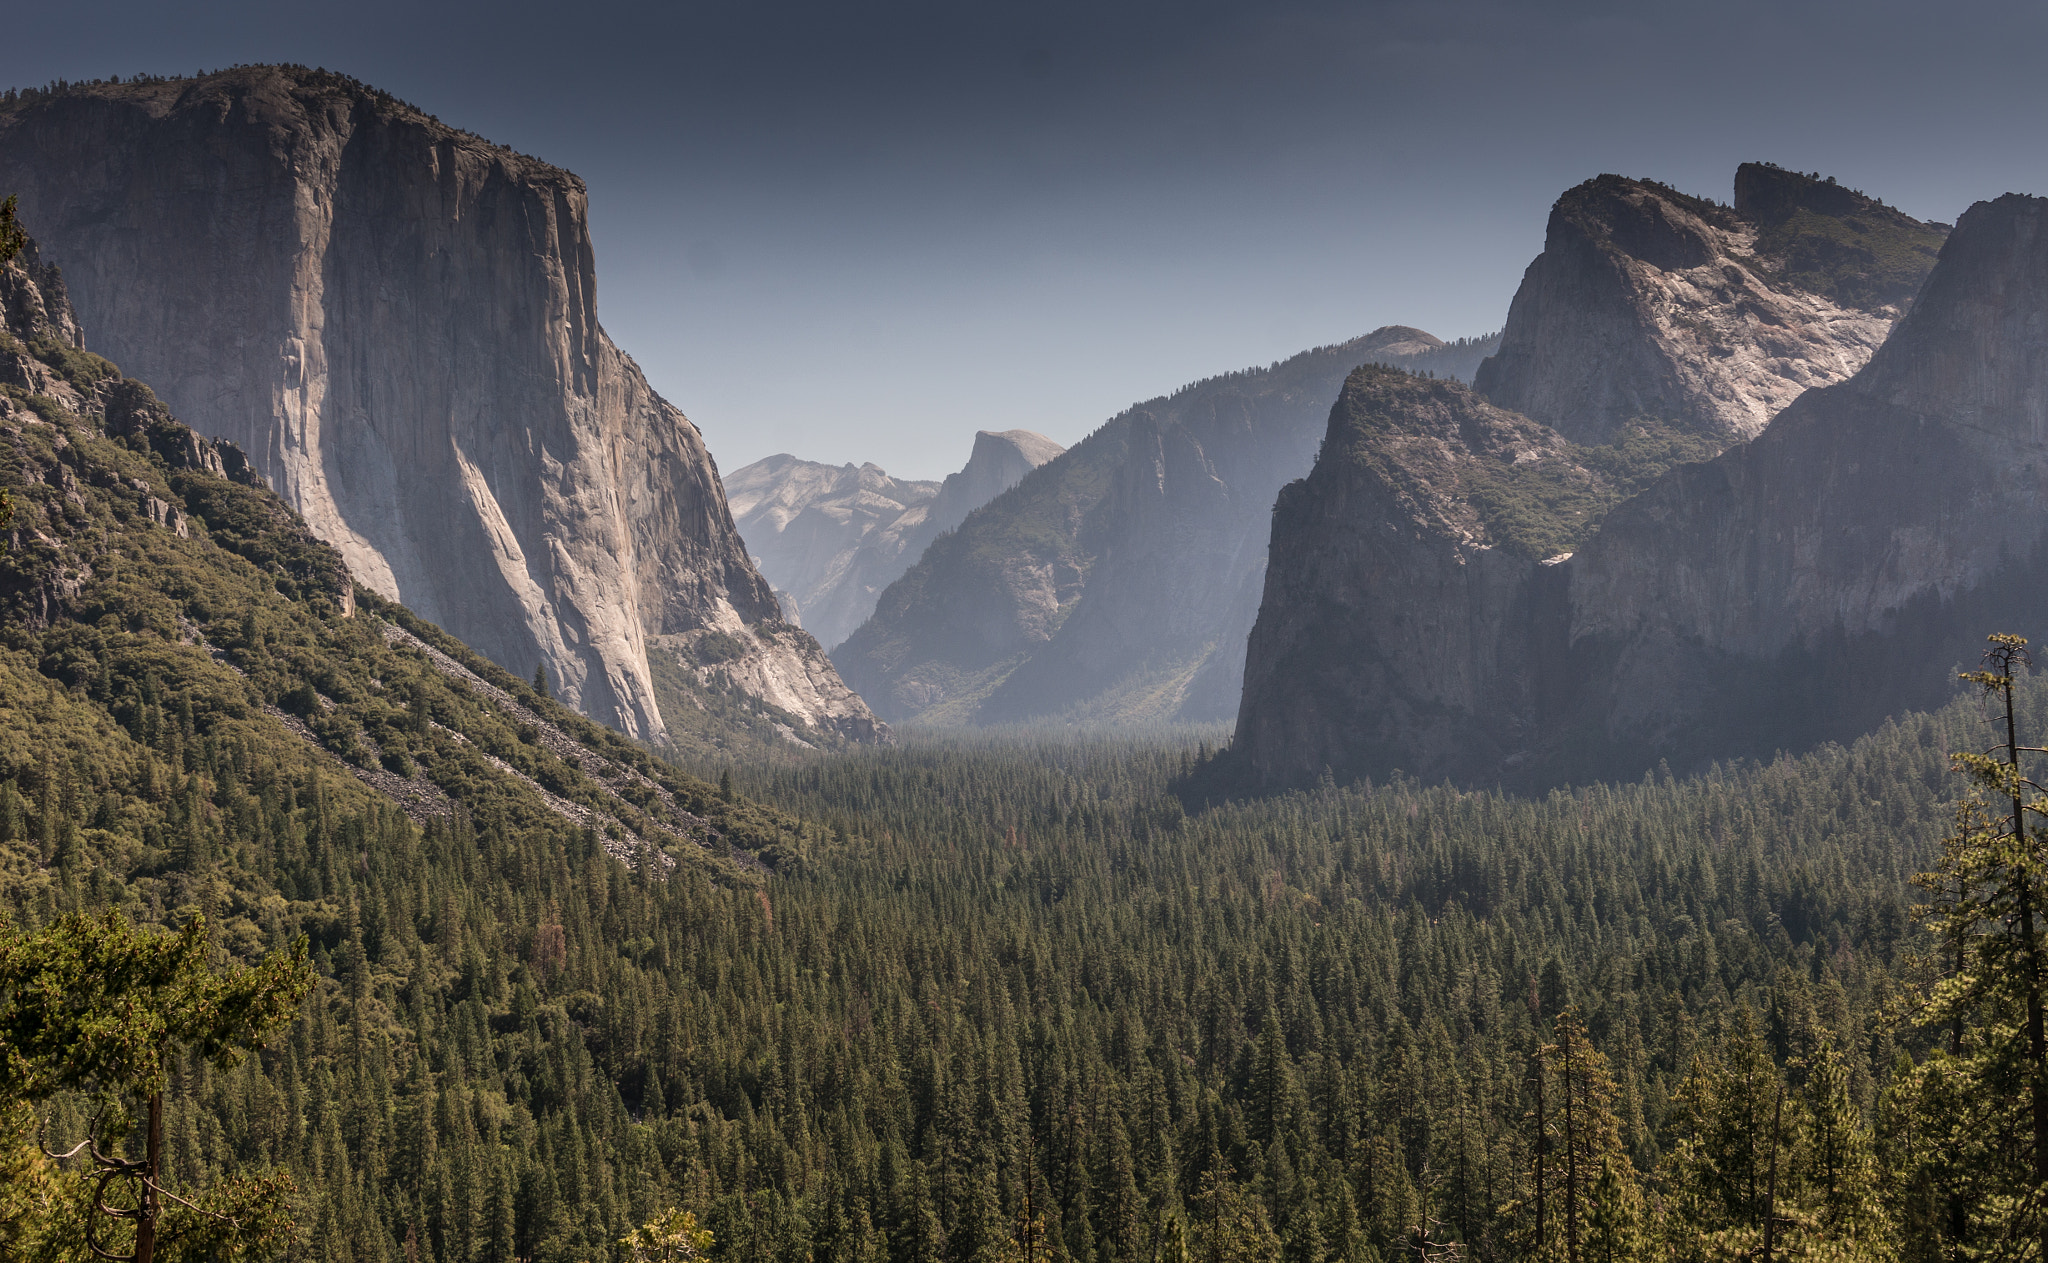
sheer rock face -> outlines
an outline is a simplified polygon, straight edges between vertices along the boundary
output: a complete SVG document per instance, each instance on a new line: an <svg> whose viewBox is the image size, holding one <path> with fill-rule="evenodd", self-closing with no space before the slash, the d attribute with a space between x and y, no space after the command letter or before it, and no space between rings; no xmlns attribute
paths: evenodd
<svg viewBox="0 0 2048 1263"><path fill-rule="evenodd" d="M646 664L649 638L718 631L744 639L805 720L832 729L872 727L864 705L837 684L816 645L786 643L771 590L747 559L697 429L661 397L598 326L585 188L575 176L453 129L345 77L293 68L252 67L185 81L97 86L30 98L0 114L0 186L15 191L102 350L150 382L183 418L234 441L366 585L406 604L512 670L544 664L563 699L633 735L658 740L665 732Z"/></svg>
<svg viewBox="0 0 2048 1263"><path fill-rule="evenodd" d="M1499 351L1481 366L1474 383L1493 402L1550 425L1577 443L1606 443L1625 422L1644 417L1683 424L1739 441L1753 437L1804 389L1842 382L1861 368L1884 338L1932 261L1944 227L1920 223L1847 189L1774 168L1746 164L1737 174L1737 205L1732 209L1649 182L1604 175L1566 192L1551 212L1544 251L1530 266L1512 304ZM1891 283L1846 283L1881 269Z"/></svg>
<svg viewBox="0 0 2048 1263"><path fill-rule="evenodd" d="M827 646L838 645L873 612L878 595L911 566L936 536L957 526L971 513L1065 450L1048 438L1030 431L978 432L968 465L942 482L895 480L875 465L832 467L786 455L770 457L739 470L725 483L733 512L755 558L784 601L784 608Z"/></svg>
<svg viewBox="0 0 2048 1263"><path fill-rule="evenodd" d="M874 616L834 652L840 668L885 717L936 723L1002 723L1054 717L1092 721L1212 720L1236 713L1246 638L1258 613L1273 496L1311 466L1332 403L1351 369L1375 360L1467 376L1494 344L1492 338L1447 344L1417 329L1395 326L1270 366L1211 379L1124 412L965 519L881 596Z"/></svg>
<svg viewBox="0 0 2048 1263"><path fill-rule="evenodd" d="M1232 761L1249 780L1263 786L1310 783L1327 768L1344 777L1409 774L1532 787L1641 773L1664 759L1679 770L1854 737L1904 709L1936 705L1953 694L1953 667L1975 663L1987 631L2034 633L2048 620L2048 200L2009 195L1972 208L1953 230L1915 302L1880 350L1848 381L1807 391L1755 439L1706 462L1680 466L1605 513L1588 540L1569 556L1514 564L1498 547L1476 555L1451 516L1412 513L1381 476L1326 452L1315 473L1283 494L1273 537L1274 556Z"/></svg>
<svg viewBox="0 0 2048 1263"><path fill-rule="evenodd" d="M1352 373L1332 413L1321 454L1309 476L1282 489L1273 514L1271 552L1260 613L1250 637L1235 745L1257 783L1295 783L1326 768L1347 778L1401 768L1420 772L1477 761L1498 762L1513 753L1537 719L1539 681L1519 635L1554 582L1554 568L1516 544L1485 496L1471 493L1494 471L1552 466L1559 484L1601 491L1605 479L1579 465L1579 453L1553 430L1490 404L1455 382L1421 380L1382 368ZM1474 725L1471 716L1490 712L1490 725Z"/></svg>

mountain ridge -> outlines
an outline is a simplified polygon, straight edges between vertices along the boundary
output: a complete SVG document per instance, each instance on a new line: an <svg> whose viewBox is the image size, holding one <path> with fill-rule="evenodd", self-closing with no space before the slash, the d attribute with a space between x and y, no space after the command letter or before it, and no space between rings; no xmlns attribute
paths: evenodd
<svg viewBox="0 0 2048 1263"><path fill-rule="evenodd" d="M790 610L829 648L837 646L873 612L879 594L915 562L935 537L958 526L971 512L1065 449L1031 430L978 431L967 465L941 481L896 480L871 463L831 467L780 454L746 466L727 480L728 496L743 537Z"/></svg>
<svg viewBox="0 0 2048 1263"><path fill-rule="evenodd" d="M1681 769L1853 737L1901 711L1939 703L1954 677L1928 663L1973 663L1984 633L2048 620L2041 579L2048 564L2048 452L2040 436L2048 368L2048 200L2009 195L1971 207L1946 238L1937 263L1882 347L1849 379L1807 390L1756 438L1703 462L1680 463L1607 511L1568 556L1515 563L1488 555L1485 599L1408 601L1408 615L1462 625L1488 609L1497 613L1456 657L1484 676L1440 683L1418 650L1390 659L1338 654L1282 678L1293 646L1395 634L1402 622L1382 573L1344 550L1378 545L1372 516L1347 513L1326 472L1290 488L1275 519L1275 559L1253 649L1235 743L1217 774L1268 787L1308 783L1327 769L1344 778L1405 773L1532 788L1636 774L1664 759ZM1297 528L1321 514L1321 538Z"/></svg>
<svg viewBox="0 0 2048 1263"><path fill-rule="evenodd" d="M1493 344L1491 337L1447 343L1405 325L1384 328L1270 364L1206 378L1120 413L942 536L878 601L875 615L835 650L835 662L884 718L942 724L1221 718L1235 711L1243 639L1255 617L1271 498L1281 485L1310 467L1328 409L1348 371L1362 361L1386 359L1447 373L1470 373Z"/></svg>

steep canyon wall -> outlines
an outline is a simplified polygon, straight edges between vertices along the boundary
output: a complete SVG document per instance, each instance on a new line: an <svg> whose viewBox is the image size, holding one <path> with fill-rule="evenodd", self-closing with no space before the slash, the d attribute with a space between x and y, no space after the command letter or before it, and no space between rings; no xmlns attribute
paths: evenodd
<svg viewBox="0 0 2048 1263"><path fill-rule="evenodd" d="M0 178L64 274L93 344L146 380L191 424L233 440L367 586L405 603L512 670L544 665L565 700L633 735L660 740L665 725L650 682L649 652L682 654L707 633L734 637L746 646L745 676L777 694L776 704L823 729L869 734L873 720L807 636L781 626L773 596L741 546L712 461L694 425L659 395L599 326L585 187L574 175L452 128L346 77L291 67L248 67L191 80L98 85L24 97L0 111Z"/></svg>

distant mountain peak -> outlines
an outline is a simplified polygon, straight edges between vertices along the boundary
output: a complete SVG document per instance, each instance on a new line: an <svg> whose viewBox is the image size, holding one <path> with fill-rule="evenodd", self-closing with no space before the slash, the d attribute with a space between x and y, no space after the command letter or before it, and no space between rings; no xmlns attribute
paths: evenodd
<svg viewBox="0 0 2048 1263"><path fill-rule="evenodd" d="M1443 340L1423 330L1408 326L1390 325L1380 327L1360 339L1359 350L1374 355L1383 355L1405 359L1424 355L1448 346Z"/></svg>
<svg viewBox="0 0 2048 1263"><path fill-rule="evenodd" d="M936 536L959 525L968 514L1065 449L1036 431L977 431L968 464L943 482L894 479L873 462L834 467L784 456L767 458L736 471L725 483L741 533L783 602L785 612L829 646L841 641L872 614L878 594L912 565Z"/></svg>

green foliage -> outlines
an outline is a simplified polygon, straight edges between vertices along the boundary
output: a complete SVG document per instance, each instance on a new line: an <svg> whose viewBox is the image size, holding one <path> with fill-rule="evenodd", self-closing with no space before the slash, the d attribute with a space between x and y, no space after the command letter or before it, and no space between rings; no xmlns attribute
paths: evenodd
<svg viewBox="0 0 2048 1263"><path fill-rule="evenodd" d="M70 345L54 337L42 336L32 340L27 347L30 354L56 371L69 384L88 399L100 382L120 376L118 370L108 361L94 353Z"/></svg>
<svg viewBox="0 0 2048 1263"><path fill-rule="evenodd" d="M400 607L340 586L338 562L261 488L208 472L167 417L110 436L64 414L0 443L0 482L18 498L23 546L0 563L0 906L32 931L113 908L133 924L213 926L221 964L252 966L303 935L318 983L271 1049L225 1069L191 1053L165 1059L164 1170L185 1188L227 1189L231 1169L273 1167L298 1181L299 1258L452 1261L629 1259L631 1233L690 1214L713 1260L1265 1259L1508 1258L1545 1238L1583 1258L1701 1258L1757 1249L1767 1222L1790 1253L1934 1258L1954 1242L1945 1210L1959 1195L1978 1234L2010 1195L2011 1004L1983 991L1922 1024L1900 1021L1927 970L1906 908L1909 875L1935 861L1956 790L1945 752L1982 745L1968 709L1905 718L1847 749L1525 799L1396 781L1188 811L1172 789L1194 764L1196 736L1081 740L1041 732L774 756L704 708L699 778L578 717ZM0 1118L0 1224L46 1211L66 1186L20 1118ZM1601 477L1626 480L1684 448L1649 426ZM1572 1173L1535 1231L1537 1142ZM677 696L718 701L718 676L668 654ZM88 1103L60 1092L51 1134L80 1135ZM2022 682L2020 720L2038 726L2045 692ZM1948 1015L1971 1027L1950 1053Z"/></svg>
<svg viewBox="0 0 2048 1263"><path fill-rule="evenodd" d="M1462 488L1485 525L1489 536L1525 558L1543 559L1575 550L1609 509L1624 497L1589 477L1583 467L1555 461L1522 463L1476 462Z"/></svg>
<svg viewBox="0 0 2048 1263"><path fill-rule="evenodd" d="M0 924L0 1104L42 1101L63 1090L88 1092L100 1103L87 1139L65 1156L89 1153L89 1167L57 1175L41 1164L14 1159L18 1174L40 1185L39 1203L5 1217L11 1242L26 1254L123 1251L139 1261L228 1258L269 1251L292 1240L290 1174L215 1181L181 1196L160 1183L161 1115L172 1060L182 1056L228 1070L296 1013L313 982L304 940L253 969L214 970L208 965L209 934L202 918L175 934L140 932L114 911L95 916L71 912L34 934ZM149 1122L139 1155L121 1156L122 1112L132 1104L145 1108Z"/></svg>
<svg viewBox="0 0 2048 1263"><path fill-rule="evenodd" d="M749 647L744 641L727 633L713 630L705 633L692 644L692 656L697 664L705 666L716 665L744 658L750 652Z"/></svg>
<svg viewBox="0 0 2048 1263"><path fill-rule="evenodd" d="M10 194L0 204L0 267L8 264L28 243L27 233L18 220L17 211L18 195Z"/></svg>
<svg viewBox="0 0 2048 1263"><path fill-rule="evenodd" d="M642 1224L620 1242L631 1250L634 1263L679 1263L683 1260L702 1258L708 1255L713 1239L712 1233L699 1227L694 1213L673 1208L666 1214Z"/></svg>
<svg viewBox="0 0 2048 1263"><path fill-rule="evenodd" d="M1912 1071L1894 1101L1915 1139L1900 1163L1904 1177L1939 1187L1948 1204L1951 1237L2048 1247L2048 1031L2044 1031L2044 968L2040 921L2048 863L2040 817L2048 816L2048 794L2028 771L2029 757L2040 752L2021 741L2020 676L2029 663L2023 637L1992 635L1985 669L1961 676L1984 691L1997 714L1997 739L1988 752L1966 751L1953 756L1978 793L1960 803L1937 866L1917 879L1932 899L1919 910L1936 937L1940 974L1919 1016L1925 1027L1948 1030L1948 1048Z"/></svg>
<svg viewBox="0 0 2048 1263"><path fill-rule="evenodd" d="M1493 409L1457 381L1429 378L1382 366L1368 366L1353 374L1333 411L1324 453L1374 473L1418 504L1436 500L1449 514L1468 504L1486 538L1526 558L1541 560L1573 551L1589 537L1609 510L1679 464L1711 458L1723 449L1721 438L1688 427L1645 416L1619 428L1611 444L1577 445L1519 416Z"/></svg>
<svg viewBox="0 0 2048 1263"><path fill-rule="evenodd" d="M1826 296L1843 305L1868 309L1910 302L1931 270L1947 234L1871 202L1860 213L1830 214L1802 207L1758 231L1754 253L1775 265L1776 280Z"/></svg>
<svg viewBox="0 0 2048 1263"><path fill-rule="evenodd" d="M169 1058L184 1050L225 1070L294 1014L312 983L304 939L255 968L218 973L206 966L210 940L205 919L195 919L176 934L140 934L115 910L96 915L66 914L36 934L0 925L0 1092L33 1100L65 1089L150 1096L166 1090Z"/></svg>
<svg viewBox="0 0 2048 1263"><path fill-rule="evenodd" d="M1722 450L1726 439L1688 426L1651 417L1639 417L1620 427L1611 443L1600 445L1574 445L1578 462L1603 476L1621 500L1636 494L1677 465L1710 460Z"/></svg>

